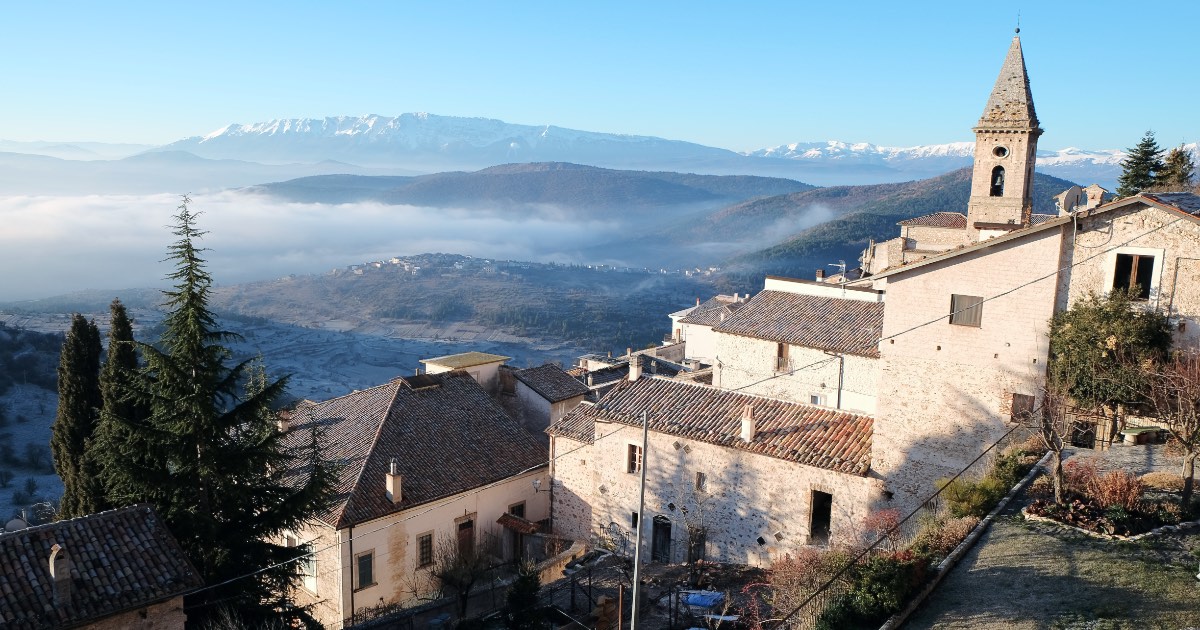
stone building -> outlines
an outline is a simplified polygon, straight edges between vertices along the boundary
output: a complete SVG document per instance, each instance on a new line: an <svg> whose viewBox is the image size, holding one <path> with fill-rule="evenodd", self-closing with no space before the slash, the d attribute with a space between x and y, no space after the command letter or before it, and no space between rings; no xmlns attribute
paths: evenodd
<svg viewBox="0 0 1200 630"><path fill-rule="evenodd" d="M435 374L456 370L464 370L489 393L494 393L499 389L500 383L499 370L511 357L475 351L462 353L434 358L420 360L426 367L426 373Z"/></svg>
<svg viewBox="0 0 1200 630"><path fill-rule="evenodd" d="M672 326L672 336L675 341L684 342L684 359L698 362L705 365L713 364L716 353L716 336L712 328L721 324L749 299L749 295L743 296L735 293L734 295L717 295L701 303L698 299L695 306L671 314Z"/></svg>
<svg viewBox="0 0 1200 630"><path fill-rule="evenodd" d="M632 554L636 528L644 519L643 552L654 562L681 562L702 557L716 561L758 564L807 544L847 543L857 539L857 526L871 505L883 499L880 481L870 474L872 419L867 416L642 374L635 370L595 405L586 403L550 427L553 524L557 533L581 539L599 538L620 553ZM638 489L642 466L647 470L645 511L639 514ZM642 413L648 413L648 445L642 450Z"/></svg>
<svg viewBox="0 0 1200 630"><path fill-rule="evenodd" d="M577 379L569 375L559 366L551 364L514 371L514 393L518 401L527 429L542 432L551 424L564 416L582 402L589 388Z"/></svg>
<svg viewBox="0 0 1200 630"><path fill-rule="evenodd" d="M851 287L788 278L768 277L762 290L722 322L714 326L715 348L712 384L719 388L753 393L816 405L874 413L878 371L878 347L884 311L883 293L867 287Z"/></svg>
<svg viewBox="0 0 1200 630"><path fill-rule="evenodd" d="M0 628L35 630L66 628L85 628L101 630L183 630L187 618L182 597L204 586L201 578L154 510L146 505L137 505L4 533L0 529Z"/></svg>
<svg viewBox="0 0 1200 630"><path fill-rule="evenodd" d="M544 443L512 420L466 371L411 376L320 403L302 402L285 422L288 444L307 445L315 438L324 445L323 456L339 463L331 508L315 517L305 529L285 535L285 544L306 545L315 551L304 570L305 578L293 594L300 604L313 604L314 615L329 629L352 625L362 610L382 605L407 605L436 591L437 583L430 573L439 555L493 544L489 552L506 561L529 550L524 537L549 516L548 493L538 491L545 478L547 463Z"/></svg>

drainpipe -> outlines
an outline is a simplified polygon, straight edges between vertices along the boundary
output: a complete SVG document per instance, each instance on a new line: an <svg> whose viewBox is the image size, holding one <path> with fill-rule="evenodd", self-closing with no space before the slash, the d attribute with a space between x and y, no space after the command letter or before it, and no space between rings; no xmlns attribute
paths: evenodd
<svg viewBox="0 0 1200 630"><path fill-rule="evenodd" d="M353 547L353 528L352 524L349 528L348 542L349 546L350 563L350 616L351 626L355 626L355 612L354 589L354 573L355 565Z"/></svg>

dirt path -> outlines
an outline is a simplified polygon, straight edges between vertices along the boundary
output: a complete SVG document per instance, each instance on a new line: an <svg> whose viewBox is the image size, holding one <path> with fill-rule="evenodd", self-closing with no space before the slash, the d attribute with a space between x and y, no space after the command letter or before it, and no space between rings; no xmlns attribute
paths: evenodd
<svg viewBox="0 0 1200 630"><path fill-rule="evenodd" d="M946 578L922 608L904 626L907 630L930 628L1015 630L1039 628L1092 630L1200 628L1200 581L1196 576L1200 562L1200 534L1162 536L1131 544L1102 541L1046 524L1025 522L1018 513L1027 500L1016 500ZM1097 457L1100 465L1140 472L1152 469L1174 469L1172 461L1162 455L1161 447L1118 447L1107 453L1080 453L1075 456Z"/></svg>

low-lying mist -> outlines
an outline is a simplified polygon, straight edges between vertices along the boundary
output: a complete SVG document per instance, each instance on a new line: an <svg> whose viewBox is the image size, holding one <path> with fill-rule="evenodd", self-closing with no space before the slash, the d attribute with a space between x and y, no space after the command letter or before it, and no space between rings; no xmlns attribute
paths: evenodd
<svg viewBox="0 0 1200 630"><path fill-rule="evenodd" d="M513 218L482 211L361 203L339 205L287 203L264 196L227 191L192 196L191 209L199 212L208 269L218 284L232 284L293 274L319 273L353 264L424 252L460 253L483 257L549 262L582 262L581 251L619 235L623 227L611 221L553 220L545 212ZM182 197L168 194L145 195L37 196L0 196L0 302L42 298L80 290L165 286L172 264L164 261L168 247L176 238L169 229Z"/></svg>

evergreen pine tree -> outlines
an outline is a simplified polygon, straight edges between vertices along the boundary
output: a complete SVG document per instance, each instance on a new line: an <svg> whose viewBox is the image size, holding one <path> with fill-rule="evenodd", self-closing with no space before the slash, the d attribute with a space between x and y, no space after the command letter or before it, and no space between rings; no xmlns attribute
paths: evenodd
<svg viewBox="0 0 1200 630"><path fill-rule="evenodd" d="M1169 150L1164 161L1164 167L1158 174L1155 188L1165 191L1188 191L1193 187L1195 175L1195 164L1189 151L1181 145Z"/></svg>
<svg viewBox="0 0 1200 630"><path fill-rule="evenodd" d="M58 394L59 402L50 440L55 468L64 484L64 493L60 503L59 513L62 518L71 518L99 511L103 503L103 492L99 477L86 454L88 443L95 431L101 402L99 379L100 359L102 350L99 331L95 323L75 313L63 343L58 370Z"/></svg>
<svg viewBox="0 0 1200 630"><path fill-rule="evenodd" d="M1123 197L1132 196L1156 184L1158 174L1164 169L1163 156L1163 151L1156 142L1153 131L1147 131L1141 141L1134 147L1129 149L1127 157L1121 163L1123 171L1118 180L1117 197Z"/></svg>
<svg viewBox="0 0 1200 630"><path fill-rule="evenodd" d="M120 502L114 498L126 493L121 483L132 480L126 477L133 471L137 484L158 469L147 461L148 449L142 431L150 429L146 424L149 412L136 387L140 366L138 351L133 335L132 324L125 307L117 298L110 305L110 326L106 356L100 375L100 386L103 403L95 440L87 455L96 461L110 506ZM125 464L118 467L109 467L102 464L107 459L120 458Z"/></svg>
<svg viewBox="0 0 1200 630"><path fill-rule="evenodd" d="M143 420L112 417L126 431L135 433L144 446L144 455L132 462L118 455L104 457L114 498L121 503L149 502L156 508L210 588L186 598L190 625L200 626L219 612L217 603L248 625L260 623L290 608L286 586L299 578L298 550L283 546L282 532L299 529L304 521L326 505L333 472L318 456L315 444L305 453L288 452L281 444L283 434L275 428L273 406L285 389L285 378L246 388L252 361L228 366L231 354L223 344L239 336L219 329L207 305L212 281L196 242L205 234L196 227L197 215L190 210L185 196L173 220L177 241L170 246L168 259L174 262L173 289L165 291L167 312L158 344L138 344L145 362L133 385L134 399L144 401L150 414ZM301 480L292 473L300 468L307 473Z"/></svg>

